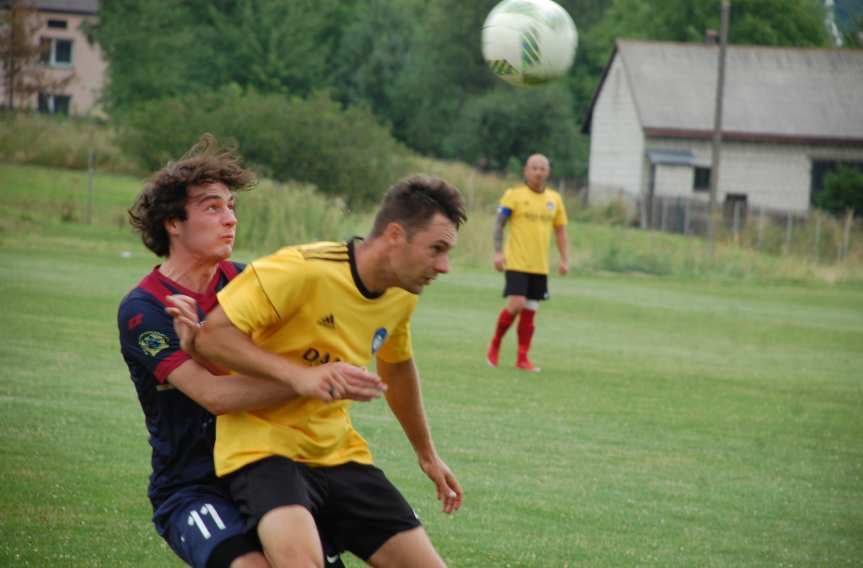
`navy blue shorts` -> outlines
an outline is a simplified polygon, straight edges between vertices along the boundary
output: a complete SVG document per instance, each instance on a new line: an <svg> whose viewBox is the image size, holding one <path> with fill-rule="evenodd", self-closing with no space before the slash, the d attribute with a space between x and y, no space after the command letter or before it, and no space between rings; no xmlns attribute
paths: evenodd
<svg viewBox="0 0 863 568"><path fill-rule="evenodd" d="M530 300L540 301L549 299L549 295L547 281L547 275L507 270L505 273L505 285L503 296L523 296Z"/></svg>
<svg viewBox="0 0 863 568"><path fill-rule="evenodd" d="M279 456L273 456L248 465L229 476L231 493L252 527L268 512L282 506L300 505L308 509L315 519L324 547L325 556L349 551L365 561L393 535L421 526L413 510L401 494L377 467L351 462L333 467L313 467Z"/></svg>
<svg viewBox="0 0 863 568"><path fill-rule="evenodd" d="M228 567L235 558L262 549L255 533L247 533L246 520L226 493L215 487L197 486L182 491L171 496L171 511L167 517L162 517L155 521L159 532L178 556L189 565L199 568Z"/></svg>

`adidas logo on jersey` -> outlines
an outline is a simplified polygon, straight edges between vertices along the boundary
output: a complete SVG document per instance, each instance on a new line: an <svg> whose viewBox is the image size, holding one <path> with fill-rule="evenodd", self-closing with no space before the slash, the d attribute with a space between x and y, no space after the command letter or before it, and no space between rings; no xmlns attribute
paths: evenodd
<svg viewBox="0 0 863 568"><path fill-rule="evenodd" d="M335 319L333 314L330 314L317 321L318 324L331 329L335 329Z"/></svg>

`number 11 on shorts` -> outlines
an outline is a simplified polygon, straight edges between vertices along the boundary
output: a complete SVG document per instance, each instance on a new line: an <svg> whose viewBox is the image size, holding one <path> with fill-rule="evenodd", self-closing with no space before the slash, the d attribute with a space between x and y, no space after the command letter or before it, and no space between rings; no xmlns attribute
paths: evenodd
<svg viewBox="0 0 863 568"><path fill-rule="evenodd" d="M197 526L204 538L207 539L211 538L211 533L205 523L204 517L209 517L218 529L224 530L226 527L215 508L211 504L207 503L201 507L199 511L194 510L188 515L188 526Z"/></svg>

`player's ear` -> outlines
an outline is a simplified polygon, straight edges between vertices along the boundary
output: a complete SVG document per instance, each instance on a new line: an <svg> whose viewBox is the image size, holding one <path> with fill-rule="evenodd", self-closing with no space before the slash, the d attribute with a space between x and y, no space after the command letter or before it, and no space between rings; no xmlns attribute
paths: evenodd
<svg viewBox="0 0 863 568"><path fill-rule="evenodd" d="M180 220L172 217L165 220L164 223L164 227L166 231L169 235L175 236L179 234L178 224Z"/></svg>
<svg viewBox="0 0 863 568"><path fill-rule="evenodd" d="M402 224L394 221L389 223L388 223L383 233L388 243L396 244L406 239L406 231Z"/></svg>

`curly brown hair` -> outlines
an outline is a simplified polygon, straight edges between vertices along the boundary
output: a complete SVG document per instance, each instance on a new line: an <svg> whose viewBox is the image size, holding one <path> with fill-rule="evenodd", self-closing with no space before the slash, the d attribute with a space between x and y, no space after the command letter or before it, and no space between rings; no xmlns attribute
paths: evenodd
<svg viewBox="0 0 863 568"><path fill-rule="evenodd" d="M231 191L250 190L256 182L253 172L242 167L241 160L234 146L220 147L215 137L206 132L179 161L170 162L163 168L153 174L128 211L130 223L135 230L140 233L143 244L158 256L167 257L170 250L170 239L164 222L170 219L186 220L187 187L216 182L224 183Z"/></svg>

